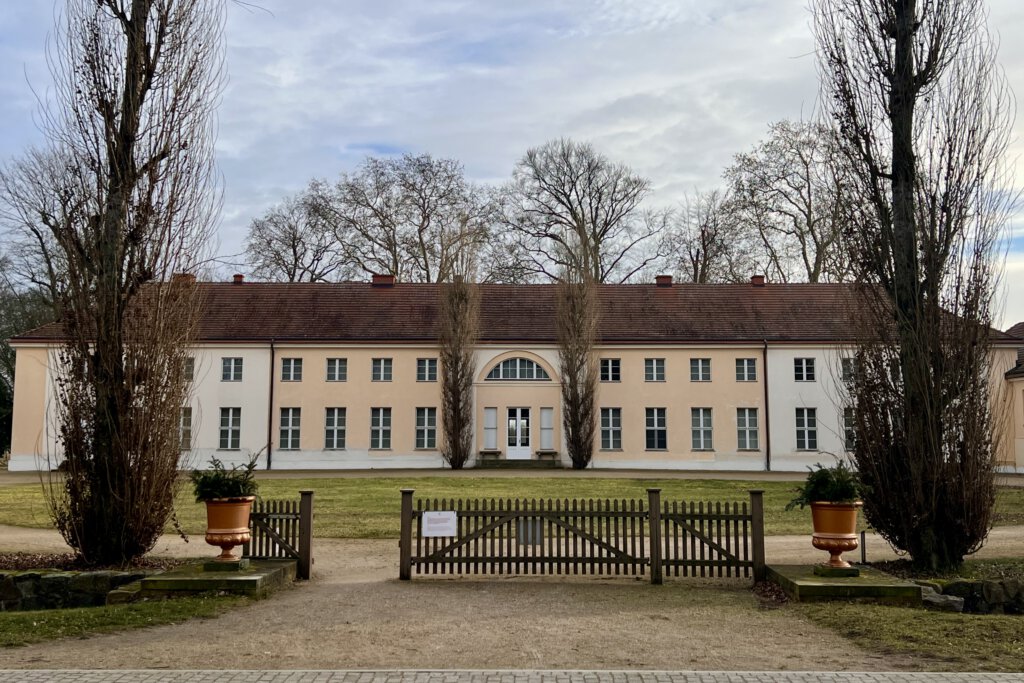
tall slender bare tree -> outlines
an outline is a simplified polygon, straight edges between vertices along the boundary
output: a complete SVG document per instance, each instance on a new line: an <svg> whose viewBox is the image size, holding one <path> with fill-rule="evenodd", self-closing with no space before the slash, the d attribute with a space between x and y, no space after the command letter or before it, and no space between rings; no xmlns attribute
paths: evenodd
<svg viewBox="0 0 1024 683"><path fill-rule="evenodd" d="M856 462L869 491L864 505L869 522L895 547L909 552L915 564L932 569L953 568L980 546L989 531L994 497L995 438L992 412L990 335L994 247L1006 207L999 176L1012 111L1005 82L995 62L995 46L986 32L982 0L815 0L815 25L824 87L843 150L855 172L856 191L868 200L868 206L852 215L849 234L866 307L861 322L860 370L852 388L856 426Z"/></svg>
<svg viewBox="0 0 1024 683"><path fill-rule="evenodd" d="M473 385L476 373L475 346L479 331L479 287L460 274L452 282L442 285L439 318L442 409L442 429L444 437L441 450L442 456L452 469L462 469L472 456L473 440Z"/></svg>
<svg viewBox="0 0 1024 683"><path fill-rule="evenodd" d="M562 405L562 421L566 446L573 468L584 469L590 464L593 455L596 424L596 400L598 375L597 358L594 349L597 339L599 317L598 306L598 286L589 271L567 269L556 289L557 302L556 321Z"/></svg>
<svg viewBox="0 0 1024 683"><path fill-rule="evenodd" d="M223 8L221 0L69 0L59 21L50 61L55 84L55 101L43 109L43 120L49 148L7 168L3 177L4 199L14 206L6 213L23 218L16 227L33 235L47 269L66 343L58 354L60 369L56 390L59 432L66 472L50 489L52 511L58 530L87 563L106 564L130 561L151 549L172 512L179 462L179 415L189 390L184 359L197 327L198 293L189 277L172 278L172 274L191 270L198 262L219 204L213 157L213 111L221 85ZM55 210L33 211L32 201Z"/></svg>

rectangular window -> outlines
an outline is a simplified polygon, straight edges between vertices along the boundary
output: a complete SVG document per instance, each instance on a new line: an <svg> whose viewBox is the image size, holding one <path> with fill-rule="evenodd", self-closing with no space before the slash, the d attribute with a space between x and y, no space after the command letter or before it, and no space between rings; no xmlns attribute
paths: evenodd
<svg viewBox="0 0 1024 683"><path fill-rule="evenodd" d="M300 434L301 412L301 408L280 408L280 430L279 449L284 450L298 450L300 447Z"/></svg>
<svg viewBox="0 0 1024 683"><path fill-rule="evenodd" d="M737 408L737 448L740 450L757 450L759 446L758 423L757 408Z"/></svg>
<svg viewBox="0 0 1024 683"><path fill-rule="evenodd" d="M392 381L392 358L374 358L372 361L372 381L384 382L388 382Z"/></svg>
<svg viewBox="0 0 1024 683"><path fill-rule="evenodd" d="M226 357L222 359L222 381L242 381L243 358L237 357Z"/></svg>
<svg viewBox="0 0 1024 683"><path fill-rule="evenodd" d="M421 358L417 360L417 382L437 382L437 359L433 358Z"/></svg>
<svg viewBox="0 0 1024 683"><path fill-rule="evenodd" d="M302 380L302 358L282 358L282 368L281 381L295 381L297 382Z"/></svg>
<svg viewBox="0 0 1024 683"><path fill-rule="evenodd" d="M390 449L391 445L391 408L371 408L371 421L370 444L370 449Z"/></svg>
<svg viewBox="0 0 1024 683"><path fill-rule="evenodd" d="M431 407L429 408L416 408L416 443L415 447L418 449L432 449L436 448L436 408Z"/></svg>
<svg viewBox="0 0 1024 683"><path fill-rule="evenodd" d="M756 381L757 377L756 372L756 358L736 358L736 381Z"/></svg>
<svg viewBox="0 0 1024 683"><path fill-rule="evenodd" d="M183 367L183 377L185 381L191 382L194 380L195 358L190 356L184 358Z"/></svg>
<svg viewBox="0 0 1024 683"><path fill-rule="evenodd" d="M692 450L713 450L712 436L713 432L712 413L712 408L691 408L691 415Z"/></svg>
<svg viewBox="0 0 1024 683"><path fill-rule="evenodd" d="M857 368L856 359L852 358L841 358L841 378L843 382L853 382L856 376Z"/></svg>
<svg viewBox="0 0 1024 683"><path fill-rule="evenodd" d="M179 449L184 451L192 448L192 406L187 407L182 407L180 411L179 430Z"/></svg>
<svg viewBox="0 0 1024 683"><path fill-rule="evenodd" d="M606 450L616 450L621 449L621 408L601 408L601 449Z"/></svg>
<svg viewBox="0 0 1024 683"><path fill-rule="evenodd" d="M843 421L844 447L846 451L853 451L855 448L855 427L854 408L849 406L844 408Z"/></svg>
<svg viewBox="0 0 1024 683"><path fill-rule="evenodd" d="M549 451L554 450L553 433L553 408L540 408L540 449Z"/></svg>
<svg viewBox="0 0 1024 683"><path fill-rule="evenodd" d="M484 408L484 449L489 450L497 450L497 409L493 407Z"/></svg>
<svg viewBox="0 0 1024 683"><path fill-rule="evenodd" d="M693 382L711 382L711 359L705 358L690 358L690 380Z"/></svg>
<svg viewBox="0 0 1024 683"><path fill-rule="evenodd" d="M346 425L347 419L345 407L333 407L331 408L326 408L325 423L325 449L330 450L340 450L345 449Z"/></svg>
<svg viewBox="0 0 1024 683"><path fill-rule="evenodd" d="M331 382L343 382L347 381L347 358L327 358L327 364L326 381Z"/></svg>
<svg viewBox="0 0 1024 683"><path fill-rule="evenodd" d="M802 381L811 382L815 381L815 358L794 358L794 375L795 381Z"/></svg>
<svg viewBox="0 0 1024 683"><path fill-rule="evenodd" d="M645 361L645 382L661 382L665 381L665 358L647 358Z"/></svg>
<svg viewBox="0 0 1024 683"><path fill-rule="evenodd" d="M220 408L220 430L219 449L224 450L236 450L240 448L240 425L241 407Z"/></svg>
<svg viewBox="0 0 1024 683"><path fill-rule="evenodd" d="M618 382L621 380L620 359L616 358L602 358L600 361L600 382Z"/></svg>
<svg viewBox="0 0 1024 683"><path fill-rule="evenodd" d="M817 450L816 408L796 408L796 446L798 450Z"/></svg>
<svg viewBox="0 0 1024 683"><path fill-rule="evenodd" d="M667 450L666 408L646 408L646 450Z"/></svg>

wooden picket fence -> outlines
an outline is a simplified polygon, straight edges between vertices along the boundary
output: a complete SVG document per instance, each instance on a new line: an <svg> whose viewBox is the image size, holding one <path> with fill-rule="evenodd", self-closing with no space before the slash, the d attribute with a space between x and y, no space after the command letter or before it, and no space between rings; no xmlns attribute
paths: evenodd
<svg viewBox="0 0 1024 683"><path fill-rule="evenodd" d="M604 500L535 499L521 500L484 499L480 500L415 499L413 489L402 489L400 579L409 580L414 570L418 574L554 574L645 575L650 572L651 583L660 584L664 576L754 576L758 581L764 577L763 490L750 491L750 501L741 503L660 501L660 489L647 489L648 499ZM424 513L454 511L456 528L453 536L429 536L424 534Z"/></svg>
<svg viewBox="0 0 1024 683"><path fill-rule="evenodd" d="M250 517L251 540L243 546L243 557L254 559L296 559L298 563L296 576L300 579L309 580L313 561L312 545L313 490L302 490L300 494L300 500L268 500L258 499L254 502Z"/></svg>

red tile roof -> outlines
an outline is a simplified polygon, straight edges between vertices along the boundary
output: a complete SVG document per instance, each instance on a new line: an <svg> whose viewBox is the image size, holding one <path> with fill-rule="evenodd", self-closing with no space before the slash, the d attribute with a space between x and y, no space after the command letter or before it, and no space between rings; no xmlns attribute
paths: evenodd
<svg viewBox="0 0 1024 683"><path fill-rule="evenodd" d="M855 292L849 285L821 284L773 284L757 287L746 284L656 286L652 285L603 285L600 290L601 312L600 337L604 343L839 342L850 340L849 313ZM399 284L389 287L374 287L367 283L316 284L268 283L200 283L206 298L199 339L208 342L252 341L337 342L428 342L437 339L439 285ZM481 343L522 342L550 343L556 340L554 285L481 285ZM60 326L52 324L18 336L19 341L59 339ZM1006 334L993 330L995 340L1006 339Z"/></svg>

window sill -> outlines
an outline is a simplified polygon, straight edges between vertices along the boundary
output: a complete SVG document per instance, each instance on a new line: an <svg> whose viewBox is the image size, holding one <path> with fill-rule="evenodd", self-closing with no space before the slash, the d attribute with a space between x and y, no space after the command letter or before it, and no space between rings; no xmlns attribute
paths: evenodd
<svg viewBox="0 0 1024 683"><path fill-rule="evenodd" d="M757 448L749 449L751 448L739 448L738 447L737 452L755 453L761 451L761 449Z"/></svg>
<svg viewBox="0 0 1024 683"><path fill-rule="evenodd" d="M598 452L623 452L623 448L602 448L598 450L600 451Z"/></svg>
<svg viewBox="0 0 1024 683"><path fill-rule="evenodd" d="M715 452L715 449L711 448L705 448L701 449L691 449L691 452L707 453L711 453Z"/></svg>
<svg viewBox="0 0 1024 683"><path fill-rule="evenodd" d="M647 448L646 447L645 452L668 452L669 449L665 448Z"/></svg>
<svg viewBox="0 0 1024 683"><path fill-rule="evenodd" d="M756 383L758 379L754 378L756 379L736 379L736 382L749 383Z"/></svg>
<svg viewBox="0 0 1024 683"><path fill-rule="evenodd" d="M389 447L387 448L369 448L368 450L371 452L389 452L393 450Z"/></svg>
<svg viewBox="0 0 1024 683"><path fill-rule="evenodd" d="M799 448L795 449L797 452L808 453L818 453L822 452L818 449L816 448L810 449L812 448Z"/></svg>
<svg viewBox="0 0 1024 683"><path fill-rule="evenodd" d="M329 383L343 383L347 381L347 379L326 379L325 381Z"/></svg>
<svg viewBox="0 0 1024 683"><path fill-rule="evenodd" d="M418 447L413 449L414 451L427 452L437 452L438 450L435 445L435 447Z"/></svg>
<svg viewBox="0 0 1024 683"><path fill-rule="evenodd" d="M326 451L335 452L342 452L348 450L344 447L339 447L341 448L335 447L337 448L327 448L323 449Z"/></svg>
<svg viewBox="0 0 1024 683"><path fill-rule="evenodd" d="M219 451L217 452L240 452L242 448L219 448L215 450Z"/></svg>
<svg viewBox="0 0 1024 683"><path fill-rule="evenodd" d="M393 381L390 379L373 379L372 382L377 383L389 383Z"/></svg>
<svg viewBox="0 0 1024 683"><path fill-rule="evenodd" d="M600 383L615 384L621 383L621 379L613 380L606 380L602 379L601 381L600 379Z"/></svg>
<svg viewBox="0 0 1024 683"><path fill-rule="evenodd" d="M644 379L645 383L665 383L666 381L667 380L661 379L660 380Z"/></svg>
<svg viewBox="0 0 1024 683"><path fill-rule="evenodd" d="M708 379L707 380L699 379L692 379L691 377L690 382L693 383L711 383L712 380Z"/></svg>

